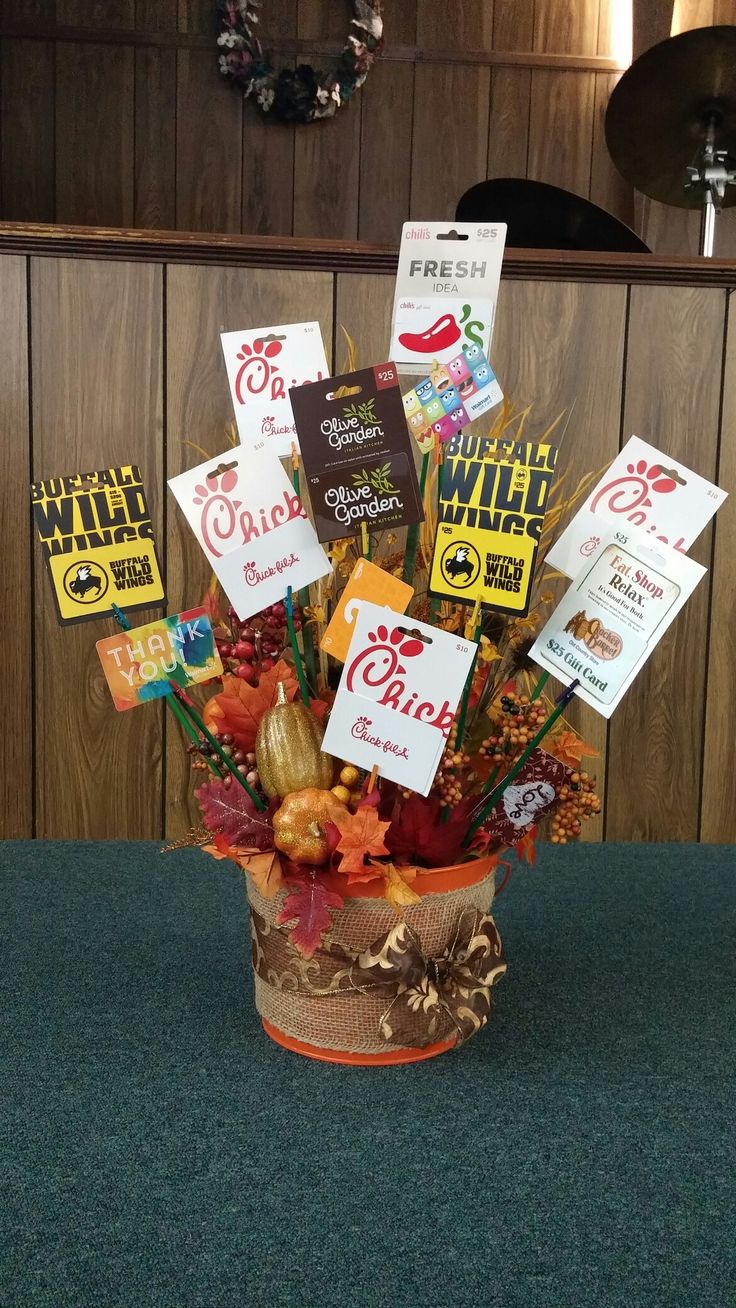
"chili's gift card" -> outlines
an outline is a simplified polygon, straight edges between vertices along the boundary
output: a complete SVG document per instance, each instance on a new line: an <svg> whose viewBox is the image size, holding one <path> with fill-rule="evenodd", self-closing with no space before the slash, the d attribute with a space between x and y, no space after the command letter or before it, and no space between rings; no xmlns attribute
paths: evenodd
<svg viewBox="0 0 736 1308"><path fill-rule="evenodd" d="M482 437L463 432L447 441L441 475L437 529L430 578L430 592L448 599L473 604L477 601L493 610L523 616L528 611L536 559L548 494L554 473L557 451L555 446Z"/></svg>
<svg viewBox="0 0 736 1308"><path fill-rule="evenodd" d="M35 523L51 581L59 621L63 624L109 615L113 604L127 611L159 604L165 597L154 546L153 529L139 468L133 464L70 476L52 478L32 484L31 493Z"/></svg>
<svg viewBox="0 0 736 1308"><path fill-rule="evenodd" d="M364 526L371 532L418 522L423 518L412 445L406 424L396 368L390 362L321 382L293 389L290 393L318 538L324 542L359 534Z"/></svg>

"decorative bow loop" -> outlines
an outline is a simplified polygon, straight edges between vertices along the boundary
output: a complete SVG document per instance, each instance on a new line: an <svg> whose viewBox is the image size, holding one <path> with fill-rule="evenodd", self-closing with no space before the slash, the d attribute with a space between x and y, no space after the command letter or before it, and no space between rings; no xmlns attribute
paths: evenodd
<svg viewBox="0 0 736 1308"><path fill-rule="evenodd" d="M456 1036L458 1043L475 1035L487 1022L491 1007L491 987L506 971L502 943L493 918L477 910L468 910L460 916L453 941L438 959L424 956L419 938L405 921L400 921L360 955L350 967L349 978L354 988L363 992L384 990L390 1001L380 1020L380 1033L388 1043L405 1046L420 1047Z"/></svg>

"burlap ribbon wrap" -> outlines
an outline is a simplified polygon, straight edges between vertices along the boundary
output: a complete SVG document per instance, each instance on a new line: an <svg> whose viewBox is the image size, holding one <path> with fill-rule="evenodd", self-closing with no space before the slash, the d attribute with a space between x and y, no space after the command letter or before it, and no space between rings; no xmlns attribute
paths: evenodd
<svg viewBox="0 0 736 1308"><path fill-rule="evenodd" d="M438 1042L467 1040L485 1025L491 1011L491 987L506 971L502 945L495 923L487 911L493 898L493 875L463 890L428 895L399 920L384 900L350 899L335 917L332 930L312 959L304 960L288 939L288 929L275 925L280 901L266 901L249 882L256 1003L261 1016L291 1038L331 1050L376 1053L387 1048L420 1048Z"/></svg>

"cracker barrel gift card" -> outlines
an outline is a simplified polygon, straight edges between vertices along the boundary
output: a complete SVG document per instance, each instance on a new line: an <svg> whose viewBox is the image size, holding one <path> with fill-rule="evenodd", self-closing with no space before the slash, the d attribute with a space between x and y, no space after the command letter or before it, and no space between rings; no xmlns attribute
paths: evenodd
<svg viewBox="0 0 736 1308"><path fill-rule="evenodd" d="M606 718L610 717L643 665L707 570L702 565L665 545L658 544L639 529L607 527L593 556L589 558L537 637L529 655L566 685L577 679L576 695Z"/></svg>
<svg viewBox="0 0 736 1308"><path fill-rule="evenodd" d="M221 334L221 340L240 440L242 444L256 450L268 449L280 457L287 457L297 439L288 388L327 378L329 373L319 322L306 322Z"/></svg>
<svg viewBox="0 0 736 1308"><path fill-rule="evenodd" d="M125 611L158 605L165 597L155 552L152 523L138 466L127 465L73 476L52 478L32 484L31 493L35 523L52 584L59 621L64 624L109 614L114 603Z"/></svg>
<svg viewBox="0 0 736 1308"><path fill-rule="evenodd" d="M489 354L506 232L505 224L447 223L410 223L403 226L393 308L390 353L401 373L425 374L435 360L446 363L468 345L476 345L485 355Z"/></svg>
<svg viewBox="0 0 736 1308"><path fill-rule="evenodd" d="M437 440L446 441L471 422L502 401L503 393L481 348L476 345L466 345L460 353L445 365L435 361L428 377L417 383L416 387L403 395L406 420L411 434L425 453Z"/></svg>
<svg viewBox="0 0 736 1308"><path fill-rule="evenodd" d="M429 793L477 647L475 643L368 602L361 601L348 654L322 745L323 750L369 771L376 765L380 774L424 795Z"/></svg>
<svg viewBox="0 0 736 1308"><path fill-rule="evenodd" d="M362 557L355 565L344 588L320 643L321 649L343 663L346 659L353 632L360 601L365 600L381 604L397 613L405 611L414 593L413 587Z"/></svg>
<svg viewBox="0 0 736 1308"><path fill-rule="evenodd" d="M359 534L364 525L370 532L420 522L423 517L412 444L407 428L396 368L390 362L325 381L294 389L290 393L318 538L324 542Z"/></svg>
<svg viewBox="0 0 736 1308"><path fill-rule="evenodd" d="M242 620L284 597L288 585L297 590L331 571L329 559L319 544L303 505L278 459L269 452L255 453L242 447L237 447L169 480L169 485L229 599Z"/></svg>
<svg viewBox="0 0 736 1308"><path fill-rule="evenodd" d="M126 630L96 642L96 648L116 709L121 712L173 692L174 685L182 687L206 681L222 674L222 664L216 648L210 621L204 609L198 608L163 618L135 629Z"/></svg>
<svg viewBox="0 0 736 1308"><path fill-rule="evenodd" d="M474 604L476 600L494 610L523 616L529 608L536 556L557 455L557 447L459 433L446 444L439 499L438 522L430 578L430 592L443 598Z"/></svg>

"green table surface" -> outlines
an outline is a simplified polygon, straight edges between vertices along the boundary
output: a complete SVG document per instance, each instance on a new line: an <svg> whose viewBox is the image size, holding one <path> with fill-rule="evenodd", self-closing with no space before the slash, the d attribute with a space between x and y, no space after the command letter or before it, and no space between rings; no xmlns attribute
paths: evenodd
<svg viewBox="0 0 736 1308"><path fill-rule="evenodd" d="M0 1305L58 1308L277 1308L281 1305L375 1308L497 1308L727 1308L736 1301L734 1122L734 923L736 851L725 847L615 845L543 850L536 868L518 865L495 910L510 962L489 1028L460 1051L410 1068L364 1070L316 1064L283 1051L265 1039L251 1004L246 906L239 871L191 849L162 856L152 843L1 843L3 938L2 1068L3 1117Z"/></svg>

